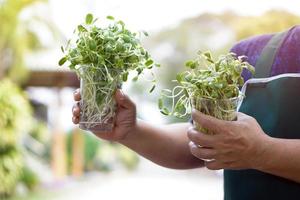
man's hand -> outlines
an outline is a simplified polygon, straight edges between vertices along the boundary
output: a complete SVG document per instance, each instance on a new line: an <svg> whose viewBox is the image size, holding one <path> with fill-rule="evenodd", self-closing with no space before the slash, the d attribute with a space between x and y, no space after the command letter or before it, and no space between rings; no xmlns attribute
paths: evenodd
<svg viewBox="0 0 300 200"><path fill-rule="evenodd" d="M245 169L249 168L256 169L265 161L262 159L270 140L269 136L265 134L255 119L242 113L238 113L238 117L237 121L223 121L210 116L205 115L198 111L194 110L192 114L193 120L197 122L202 126L214 132L214 135L208 135L197 131L195 128L191 127L188 132L188 136L191 141L190 144L190 150L193 155L205 161L205 166L209 169L215 170L222 169Z"/></svg>
<svg viewBox="0 0 300 200"><path fill-rule="evenodd" d="M112 132L103 132L99 133L97 132L93 132L95 135L102 139L108 140L111 141L120 141L126 138L126 137L129 133L130 132L134 130L136 126L136 107L135 105L126 94L125 96L122 91L118 89L115 95L115 99L117 103L117 109L116 116L115 125ZM73 115L72 120L74 124L78 124L79 123L80 111L79 102L81 98L81 96L78 88L74 93L74 100L77 101L74 105L72 111Z"/></svg>

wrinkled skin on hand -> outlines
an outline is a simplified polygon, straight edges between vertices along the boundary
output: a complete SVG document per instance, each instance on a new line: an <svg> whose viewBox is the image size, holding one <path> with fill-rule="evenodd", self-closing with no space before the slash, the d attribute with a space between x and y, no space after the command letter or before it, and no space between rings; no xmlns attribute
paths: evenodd
<svg viewBox="0 0 300 200"><path fill-rule="evenodd" d="M192 114L193 120L202 125L201 126L210 130L215 134L209 135L198 131L192 126L188 131L188 136L191 141L189 144L191 153L198 158L204 160L206 167L211 170L226 169L247 169L251 168L253 169L258 168L265 161L261 159L264 153L270 137L265 134L255 119L243 113L238 113L237 121L223 121L207 115L205 115L198 111L194 110Z"/></svg>

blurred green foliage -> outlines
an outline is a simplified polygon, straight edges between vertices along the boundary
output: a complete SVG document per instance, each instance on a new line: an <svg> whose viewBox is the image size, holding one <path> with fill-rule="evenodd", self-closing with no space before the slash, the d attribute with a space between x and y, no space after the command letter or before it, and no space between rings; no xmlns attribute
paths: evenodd
<svg viewBox="0 0 300 200"><path fill-rule="evenodd" d="M0 183L1 181L0 190L0 198L4 198L9 196L13 194L16 186L21 176L22 172L23 162L21 154L17 149L11 148L9 149L5 149L7 150L6 152L2 152L0 156Z"/></svg>
<svg viewBox="0 0 300 200"><path fill-rule="evenodd" d="M24 133L30 128L31 116L31 110L28 101L25 96L23 92L14 84L8 79L3 79L5 80L0 81L0 108L1 112L0 113L0 148L3 152L7 148L14 147L18 144L18 140L20 136L20 133Z"/></svg>
<svg viewBox="0 0 300 200"><path fill-rule="evenodd" d="M52 29L51 24L45 20L38 17L32 17L28 19L21 19L20 16L25 9L34 4L38 2L46 2L43 0L5 0L0 2L0 68L0 79L8 75L12 80L20 83L25 80L28 71L25 65L25 54L30 51L40 49L42 46L38 36L36 32L31 28L30 24L33 20L44 23L50 29Z"/></svg>
<svg viewBox="0 0 300 200"><path fill-rule="evenodd" d="M0 184L0 197L7 196L11 195L14 191L16 185L19 180L22 173L23 161L22 154L19 145L21 134L25 132L29 129L31 120L31 116L30 115L31 111L27 100L24 95L17 86L7 79L0 81L0 131Z"/></svg>
<svg viewBox="0 0 300 200"><path fill-rule="evenodd" d="M20 182L24 184L28 189L32 191L33 190L34 190L36 186L37 186L39 182L39 178L35 173L33 170L28 167L24 166L22 169L21 177L20 178Z"/></svg>
<svg viewBox="0 0 300 200"><path fill-rule="evenodd" d="M41 143L45 144L49 138L48 139L49 133L49 131L46 122L44 122L35 118L32 121L30 130L29 131L29 135L36 140Z"/></svg>
<svg viewBox="0 0 300 200"><path fill-rule="evenodd" d="M40 49L41 45L39 38L30 25L31 20L39 21L43 23L43 20L36 16L27 18L20 17L25 9L39 2L44 2L44 0L4 0L0 2L0 81L0 131L0 197L9 196L13 193L16 186L19 181L23 182L31 190L36 183L37 177L24 166L23 156L21 152L21 137L22 133L28 133L31 125L32 119L31 111L28 99L24 97L24 95L21 91L13 82L20 84L25 80L28 70L25 66L25 55L32 50ZM35 137L40 137L37 133L41 131L41 127L34 126L33 133ZM48 24L45 20L44 24Z"/></svg>
<svg viewBox="0 0 300 200"><path fill-rule="evenodd" d="M107 172L112 170L118 165L122 166L129 170L132 170L136 168L139 161L137 154L125 147L119 144L115 143L111 143L106 141L100 140L94 136L89 133L80 130L80 134L83 136L84 144L84 170L87 171L99 170L100 171L105 171ZM72 163L72 134L68 134L67 141L67 151L68 167L70 171Z"/></svg>
<svg viewBox="0 0 300 200"><path fill-rule="evenodd" d="M286 11L273 10L268 12L259 17L236 17L232 19L230 23L231 25L234 29L236 33L236 39L239 40L256 35L283 31L295 25L300 24L300 16L292 14Z"/></svg>

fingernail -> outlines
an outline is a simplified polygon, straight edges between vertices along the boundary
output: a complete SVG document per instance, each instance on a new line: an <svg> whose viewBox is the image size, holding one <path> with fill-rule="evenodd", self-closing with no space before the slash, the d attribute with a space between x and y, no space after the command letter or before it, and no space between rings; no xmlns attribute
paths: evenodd
<svg viewBox="0 0 300 200"><path fill-rule="evenodd" d="M123 98L124 96L124 94L122 90L119 90L121 95L122 95Z"/></svg>
<svg viewBox="0 0 300 200"><path fill-rule="evenodd" d="M122 90L118 90L120 91L120 94L119 98L120 100L124 100L124 94Z"/></svg>

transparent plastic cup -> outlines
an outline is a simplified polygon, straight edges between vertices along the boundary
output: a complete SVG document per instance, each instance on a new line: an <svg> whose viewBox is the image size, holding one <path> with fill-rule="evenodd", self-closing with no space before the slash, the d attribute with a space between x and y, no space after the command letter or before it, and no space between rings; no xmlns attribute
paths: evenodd
<svg viewBox="0 0 300 200"><path fill-rule="evenodd" d="M80 113L79 128L85 130L96 132L111 132L113 129L115 120L116 108L116 103L114 97L115 90L120 87L120 83L118 80L114 80L108 84L106 80L101 80L101 76L100 78L94 70L91 76L80 76L86 78L81 78L80 83L80 91L81 95L80 108ZM81 73L89 73L89 70L82 69Z"/></svg>
<svg viewBox="0 0 300 200"><path fill-rule="evenodd" d="M199 97L196 97L192 98L192 104L193 108L207 115L209 115L222 120L233 121L237 119L237 110L239 106L243 99L243 95L238 95L240 96L228 99L217 99L219 100ZM193 122L197 130L207 134L214 134L212 131L205 128L201 126L202 125L194 121Z"/></svg>

